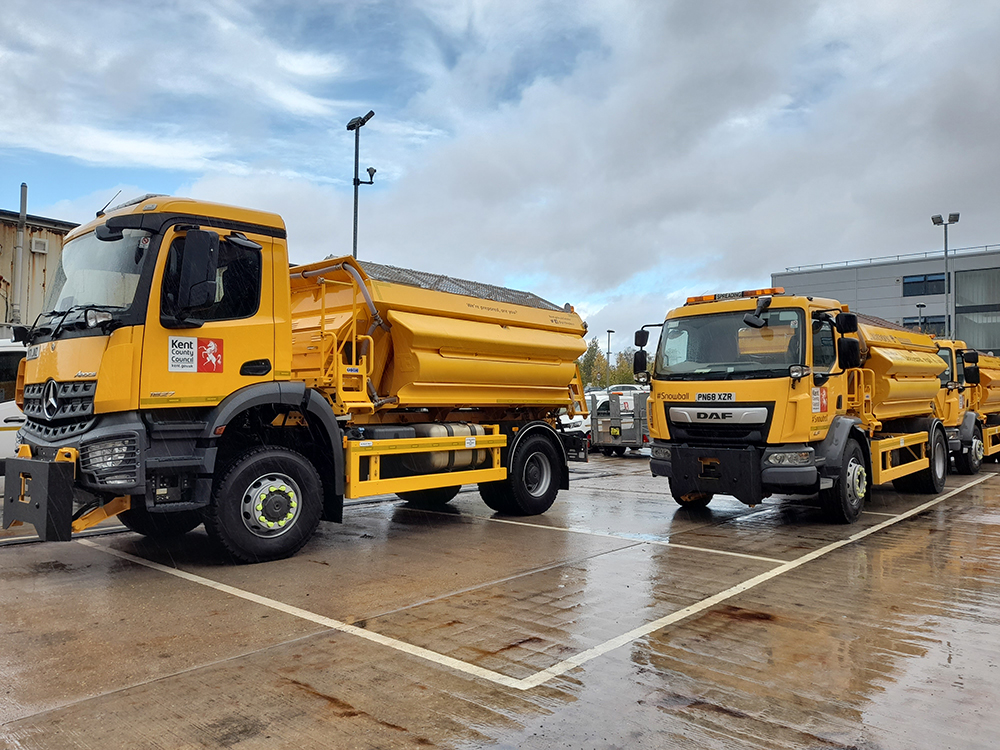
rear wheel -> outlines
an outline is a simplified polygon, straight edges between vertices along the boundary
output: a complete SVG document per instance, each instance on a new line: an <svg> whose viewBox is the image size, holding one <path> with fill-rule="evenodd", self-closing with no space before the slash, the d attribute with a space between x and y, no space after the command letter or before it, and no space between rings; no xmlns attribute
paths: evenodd
<svg viewBox="0 0 1000 750"><path fill-rule="evenodd" d="M973 438L967 452L964 451L955 457L956 467L957 471L962 474L971 475L978 473L983 462L984 454L984 446L982 432L981 428L977 425L974 429Z"/></svg>
<svg viewBox="0 0 1000 750"><path fill-rule="evenodd" d="M288 449L260 446L246 451L231 462L214 488L210 506L205 513L205 525L211 537L240 562L255 562L285 558L297 552L310 538L318 525L323 505L322 482L316 470L304 456Z"/></svg>
<svg viewBox="0 0 1000 750"><path fill-rule="evenodd" d="M929 456L929 467L916 473L893 480L893 486L897 491L927 494L939 494L944 488L948 468L949 456L947 441L943 431L937 428L931 436L928 446Z"/></svg>
<svg viewBox="0 0 1000 750"><path fill-rule="evenodd" d="M626 446L617 446L613 448L614 455L619 456L623 456L626 452Z"/></svg>
<svg viewBox="0 0 1000 750"><path fill-rule="evenodd" d="M511 515L535 515L543 513L551 507L558 492L561 467L560 453L546 434L535 433L525 436L515 445L509 465L508 478L502 481L479 484L480 493L488 507L498 512Z"/></svg>
<svg viewBox="0 0 1000 750"><path fill-rule="evenodd" d="M152 539L168 539L182 535L192 530L202 523L202 519L199 510L178 511L163 513L151 513L145 508L144 496L136 496L131 499L133 504L130 509L119 514L117 518L129 529Z"/></svg>
<svg viewBox="0 0 1000 750"><path fill-rule="evenodd" d="M456 486L418 490L397 493L398 497L414 505L430 508L442 507L455 498L461 489L461 485Z"/></svg>
<svg viewBox="0 0 1000 750"><path fill-rule="evenodd" d="M828 518L835 523L854 523L859 517L869 493L871 482L868 476L862 448L855 440L849 439L846 445L842 464L839 475L831 488L820 492L821 501Z"/></svg>

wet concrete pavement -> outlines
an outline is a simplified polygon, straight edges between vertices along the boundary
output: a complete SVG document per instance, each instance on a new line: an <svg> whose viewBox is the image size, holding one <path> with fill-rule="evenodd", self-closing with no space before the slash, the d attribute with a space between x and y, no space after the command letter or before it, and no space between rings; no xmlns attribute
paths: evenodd
<svg viewBox="0 0 1000 750"><path fill-rule="evenodd" d="M1000 686L1000 483L992 463L978 477L951 476L939 499L878 488L859 524L828 526L809 499L771 500L753 510L722 496L701 512L678 508L640 456L592 457L546 515L533 518L496 518L472 490L458 495L448 512L429 512L394 502L353 505L341 525L325 524L306 548L290 561L233 567L210 547L201 528L166 547L125 531L63 544L0 546L0 747L21 748L619 748L994 748L1000 724L994 705ZM31 530L0 534L0 544Z"/></svg>

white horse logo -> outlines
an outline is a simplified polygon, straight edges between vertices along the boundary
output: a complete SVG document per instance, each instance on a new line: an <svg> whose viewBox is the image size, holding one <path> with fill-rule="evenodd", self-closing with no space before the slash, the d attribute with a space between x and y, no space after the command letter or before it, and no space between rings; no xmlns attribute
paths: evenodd
<svg viewBox="0 0 1000 750"><path fill-rule="evenodd" d="M221 353L218 353L218 346L215 341L210 340L201 352L206 365L210 365L213 370L219 370L222 365L222 360Z"/></svg>

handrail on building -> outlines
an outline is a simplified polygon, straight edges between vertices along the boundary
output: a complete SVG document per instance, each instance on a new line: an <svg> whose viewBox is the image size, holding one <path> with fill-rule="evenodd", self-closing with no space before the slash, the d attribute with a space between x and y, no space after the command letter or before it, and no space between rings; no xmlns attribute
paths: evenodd
<svg viewBox="0 0 1000 750"><path fill-rule="evenodd" d="M919 259L938 258L943 258L944 250L935 250L917 253L891 255L865 259L856 259L852 260L786 267L785 272L795 272L833 268L844 268ZM996 252L1000 251L1000 244L976 246L949 249L949 256Z"/></svg>

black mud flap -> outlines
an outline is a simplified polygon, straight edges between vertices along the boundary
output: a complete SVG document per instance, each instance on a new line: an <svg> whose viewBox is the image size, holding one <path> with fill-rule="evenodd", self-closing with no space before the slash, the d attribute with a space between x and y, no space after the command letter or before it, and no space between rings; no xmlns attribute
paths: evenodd
<svg viewBox="0 0 1000 750"><path fill-rule="evenodd" d="M671 482L674 493L683 496L691 492L732 495L747 505L756 505L763 500L759 451L753 448L703 448L680 446L672 448L672 469Z"/></svg>
<svg viewBox="0 0 1000 750"><path fill-rule="evenodd" d="M6 460L3 511L3 528L8 529L15 520L31 524L42 541L70 541L72 526L74 463L67 461L56 461L52 462L25 458L10 458Z"/></svg>

